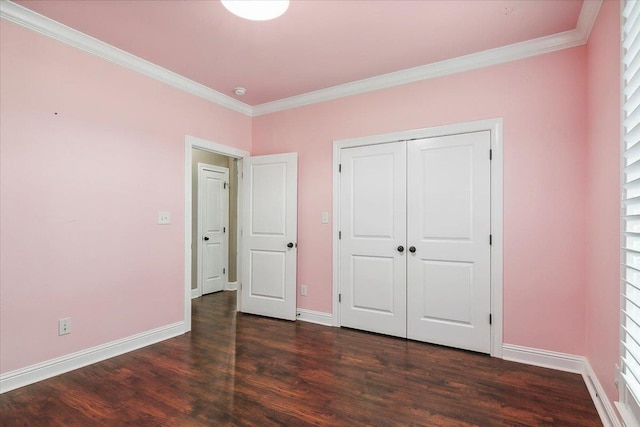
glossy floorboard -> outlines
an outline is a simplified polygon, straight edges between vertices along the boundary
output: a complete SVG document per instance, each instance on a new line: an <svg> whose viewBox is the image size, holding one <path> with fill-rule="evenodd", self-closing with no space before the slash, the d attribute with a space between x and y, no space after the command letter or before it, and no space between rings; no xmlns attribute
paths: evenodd
<svg viewBox="0 0 640 427"><path fill-rule="evenodd" d="M477 354L351 330L326 327L302 322L295 323L234 313L235 292L225 292L193 300L193 329L191 333L29 386L0 395L0 426L118 426L127 425L198 426L236 425L241 426L294 426L317 425L346 426L601 426L600 421L581 376L504 361Z"/></svg>

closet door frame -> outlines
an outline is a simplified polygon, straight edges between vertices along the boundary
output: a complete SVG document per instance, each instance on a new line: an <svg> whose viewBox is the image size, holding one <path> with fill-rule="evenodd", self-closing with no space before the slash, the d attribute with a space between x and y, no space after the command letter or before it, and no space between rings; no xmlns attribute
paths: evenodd
<svg viewBox="0 0 640 427"><path fill-rule="evenodd" d="M340 285L340 247L339 242L340 222L340 170L339 172L341 150L345 148L378 144L482 131L489 131L491 135L491 233L492 237L491 256L491 277L490 281L491 291L491 314L492 318L491 333L491 357L503 358L503 118L494 118L484 120L370 136L333 141L333 274L332 278L333 284L333 326L341 327L339 303Z"/></svg>

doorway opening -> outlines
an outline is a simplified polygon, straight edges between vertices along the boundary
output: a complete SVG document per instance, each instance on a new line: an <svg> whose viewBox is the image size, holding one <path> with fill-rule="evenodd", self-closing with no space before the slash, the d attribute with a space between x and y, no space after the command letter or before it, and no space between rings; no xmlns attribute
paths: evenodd
<svg viewBox="0 0 640 427"><path fill-rule="evenodd" d="M220 291L232 291L237 289L237 255L238 217L237 207L238 197L238 184L237 159L220 154L192 148L192 230L191 283L192 297L196 298L208 293Z"/></svg>
<svg viewBox="0 0 640 427"><path fill-rule="evenodd" d="M244 150L216 143L188 135L185 138L185 175L184 179L185 187L185 208L184 221L185 227L184 232L185 238L184 261L185 268L184 275L184 326L185 332L191 330L191 314L192 310L191 301L196 292L193 291L193 281L195 276L197 282L197 257L195 268L193 257L197 252L197 244L198 240L194 238L194 223L197 231L197 220L194 222L194 199L197 199L197 192L193 189L194 156L201 156L217 155L227 160L227 166L232 165L235 169L234 175L236 180L236 195L237 201L229 204L234 211L230 216L238 217L238 212L242 212L242 177L236 172L242 169L242 159L249 156L249 152ZM242 281L241 258L237 254L241 253L240 226L236 225L235 237L228 239L230 251L236 255L235 270L235 277L229 277L232 286L237 282L238 286L236 310L241 310L240 297L240 285ZM195 172L197 176L197 159Z"/></svg>

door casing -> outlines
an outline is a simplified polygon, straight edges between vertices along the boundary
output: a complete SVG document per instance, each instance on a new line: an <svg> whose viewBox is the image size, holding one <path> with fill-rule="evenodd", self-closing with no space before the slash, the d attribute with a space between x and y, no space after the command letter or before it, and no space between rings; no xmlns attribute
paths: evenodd
<svg viewBox="0 0 640 427"><path fill-rule="evenodd" d="M185 333L191 330L191 261L192 236L192 197L195 197L192 193L191 177L192 171L192 149L196 148L201 150L219 154L238 159L238 171L242 171L242 159L251 154L247 151L198 138L190 135L185 135L185 150L184 181L185 185L184 230L185 241L184 252L184 263L185 267L184 276L184 312L183 327ZM237 257L237 279L239 284L237 294L237 310L241 311L240 285L242 281L241 270L242 272L241 257ZM239 172L238 177L238 201L237 212L242 212L242 176ZM242 254L241 237L240 230L237 234L237 252Z"/></svg>
<svg viewBox="0 0 640 427"><path fill-rule="evenodd" d="M489 119L385 134L334 141L333 148L333 253L333 274L332 278L333 286L333 325L337 327L341 326L339 305L340 281L339 283L340 259L338 235L340 230L339 218L340 212L340 175L339 170L341 149L351 147L363 146L464 133L483 131L490 131L492 156L491 169L491 232L492 236L491 257L491 311L492 317L491 340L491 356L502 358L503 330L503 122L502 118Z"/></svg>

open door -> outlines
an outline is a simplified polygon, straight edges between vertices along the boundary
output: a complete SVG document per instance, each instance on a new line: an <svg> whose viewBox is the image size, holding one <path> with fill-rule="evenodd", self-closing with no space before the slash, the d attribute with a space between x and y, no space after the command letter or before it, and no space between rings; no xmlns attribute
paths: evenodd
<svg viewBox="0 0 640 427"><path fill-rule="evenodd" d="M243 312L289 320L296 320L296 278L297 236L297 152L264 156L248 157L243 159L243 232L241 300Z"/></svg>

